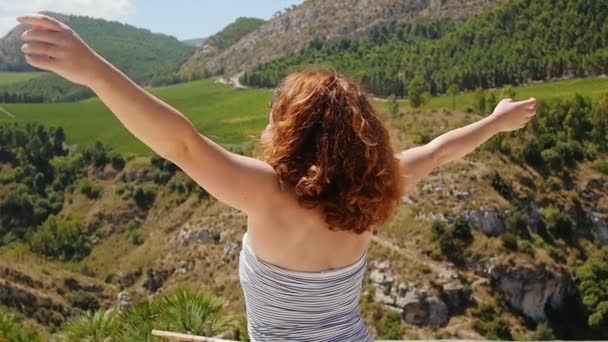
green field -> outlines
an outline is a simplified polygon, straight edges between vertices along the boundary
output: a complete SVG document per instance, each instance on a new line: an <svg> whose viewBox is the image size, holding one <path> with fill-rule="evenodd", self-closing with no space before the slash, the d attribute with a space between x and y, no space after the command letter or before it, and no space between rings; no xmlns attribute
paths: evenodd
<svg viewBox="0 0 608 342"><path fill-rule="evenodd" d="M256 138L267 123L268 118L267 114L271 91L256 89L236 90L209 80L205 80L155 89L152 92L187 115L200 131L212 139L224 145L239 145ZM42 104L7 104L0 106L16 116L15 120L0 111L0 122L15 121L35 121L54 126L62 126L66 131L69 144L79 144L100 139L122 153L151 154L150 150L130 134L104 105L97 98L74 103ZM568 96L576 92L589 96L598 96L608 92L608 79L604 78L555 82L515 88L516 98L521 99L533 96L539 99L549 99ZM452 97L436 97L422 108L428 110L452 107ZM473 94L464 93L456 97L456 109L463 110L473 105ZM385 108L381 102L377 102L380 108Z"/></svg>
<svg viewBox="0 0 608 342"><path fill-rule="evenodd" d="M267 90L238 90L206 80L155 89L152 92L185 114L200 131L212 139L224 145L238 145L255 137L266 126L268 118L267 114L271 92ZM78 144L90 141L100 140L108 144L118 151L139 154L151 154L150 150L133 136L98 99L91 99L80 102L52 104L5 104L1 106L17 117L12 119L0 111L0 122L13 121L35 121L54 126L61 126L65 129L69 144Z"/></svg>
<svg viewBox="0 0 608 342"><path fill-rule="evenodd" d="M608 78L595 78L593 79L582 79L545 83L513 88L516 93L516 99L520 100L534 97L537 99L547 100L570 96L575 93L587 96L596 97L604 94L608 94ZM453 105L452 98L447 96L433 98L431 102L422 107L429 109L452 108ZM465 110L469 107L473 107L474 99L473 93L463 93L456 97L456 109ZM499 97L501 90L497 88L496 92Z"/></svg>
<svg viewBox="0 0 608 342"><path fill-rule="evenodd" d="M38 77L44 74L44 72L0 72L0 85L5 85L27 80Z"/></svg>

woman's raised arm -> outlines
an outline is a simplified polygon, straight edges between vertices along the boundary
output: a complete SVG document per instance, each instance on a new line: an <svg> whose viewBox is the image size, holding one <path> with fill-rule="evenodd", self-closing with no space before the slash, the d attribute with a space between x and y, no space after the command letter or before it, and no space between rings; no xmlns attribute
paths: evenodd
<svg viewBox="0 0 608 342"><path fill-rule="evenodd" d="M22 48L28 63L35 67L53 72L71 81L88 87L94 91L101 100L130 132L159 155L173 162L215 197L229 205L247 212L264 209L263 206L269 205L272 193L277 189L276 177L271 167L262 161L237 155L229 152L200 134L186 117L174 108L148 93L94 51L70 28L56 19L43 15L29 15L18 18L19 23L31 25L33 28L24 32L22 38L25 42Z"/></svg>
<svg viewBox="0 0 608 342"><path fill-rule="evenodd" d="M453 160L461 158L470 153L497 133L516 130L524 127L529 120L536 112L536 101L533 97L527 100L515 102L510 99L502 100L492 114L478 121L463 127L444 133L427 144L409 149L402 152L398 155L402 171L406 178L406 192L412 190L417 182L428 174L435 168L445 164Z"/></svg>

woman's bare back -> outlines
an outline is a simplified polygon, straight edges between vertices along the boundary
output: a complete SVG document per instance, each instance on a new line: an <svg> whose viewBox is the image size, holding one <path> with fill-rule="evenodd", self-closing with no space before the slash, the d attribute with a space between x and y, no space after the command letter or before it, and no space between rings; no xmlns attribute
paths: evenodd
<svg viewBox="0 0 608 342"><path fill-rule="evenodd" d="M304 208L298 203L295 195L291 189L282 189L278 187L276 191L269 199L277 204L272 211L248 215L248 232L253 250L260 259L286 269L307 272L315 272L346 267L358 261L366 251L371 237L371 233L358 234L347 231L331 231L325 221L324 216L320 208L310 209Z"/></svg>

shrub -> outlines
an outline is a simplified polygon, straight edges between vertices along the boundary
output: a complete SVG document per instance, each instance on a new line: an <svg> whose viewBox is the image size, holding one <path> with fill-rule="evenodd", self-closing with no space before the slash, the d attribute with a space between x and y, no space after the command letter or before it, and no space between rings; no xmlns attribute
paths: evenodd
<svg viewBox="0 0 608 342"><path fill-rule="evenodd" d="M15 316L1 308L0 309L0 341L21 342L30 342L41 341L41 338L34 333L29 331L25 329L15 317Z"/></svg>
<svg viewBox="0 0 608 342"><path fill-rule="evenodd" d="M130 238L132 243L137 246L142 245L145 241L144 237L141 231L137 230L134 230L129 233Z"/></svg>
<svg viewBox="0 0 608 342"><path fill-rule="evenodd" d="M121 154L116 152L115 152L110 155L110 159L113 170L120 171L124 168L125 164L125 160Z"/></svg>
<svg viewBox="0 0 608 342"><path fill-rule="evenodd" d="M101 195L102 191L102 187L93 183L86 179L85 179L81 181L80 186L80 190L87 198L92 199L98 199Z"/></svg>
<svg viewBox="0 0 608 342"><path fill-rule="evenodd" d="M138 187L134 193L133 197L136 203L140 208L145 209L149 208L153 203L155 199L156 195L156 191L152 188L148 187L146 188Z"/></svg>
<svg viewBox="0 0 608 342"><path fill-rule="evenodd" d="M526 163L534 167L541 167L544 163L544 159L541 153L541 147L536 139L530 139L524 146L522 153L523 153L523 158Z"/></svg>
<svg viewBox="0 0 608 342"><path fill-rule="evenodd" d="M540 145L540 149L543 150L551 148L555 146L556 144L556 140L554 135L552 134L545 133L540 136L538 140L538 144ZM535 142L535 139L531 139L534 140Z"/></svg>
<svg viewBox="0 0 608 342"><path fill-rule="evenodd" d="M577 287L581 295L582 301L587 317L587 321L590 327L599 332L600 337L608 338L608 247L603 250L593 255L585 261L585 263L575 269L574 274Z"/></svg>
<svg viewBox="0 0 608 342"><path fill-rule="evenodd" d="M563 185L562 181L556 177L550 176L545 181L547 188L554 191L558 191L562 189Z"/></svg>
<svg viewBox="0 0 608 342"><path fill-rule="evenodd" d="M391 94L387 99L387 104L389 113L394 117L398 115L399 113L399 104L397 101L395 94Z"/></svg>
<svg viewBox="0 0 608 342"><path fill-rule="evenodd" d="M471 227L469 221L463 217L459 217L453 224L452 229L452 233L453 237L461 240L465 242L472 242L473 238Z"/></svg>
<svg viewBox="0 0 608 342"><path fill-rule="evenodd" d="M99 309L100 305L96 297L87 292L81 291L77 291L69 295L69 300L72 305L85 311L95 311Z"/></svg>
<svg viewBox="0 0 608 342"><path fill-rule="evenodd" d="M562 156L563 161L567 166L572 167L576 165L576 163L583 160L585 156L584 151L582 146L579 142L575 141L569 141L567 142L558 142L556 146L554 147L559 155Z"/></svg>
<svg viewBox="0 0 608 342"><path fill-rule="evenodd" d="M485 90L481 88L477 88L474 93L474 98L475 110L478 112L476 113L485 114L487 109L486 102L486 97Z"/></svg>
<svg viewBox="0 0 608 342"><path fill-rule="evenodd" d="M574 232L575 227L575 223L568 214L558 208L553 206L548 206L543 211L544 220L547 227L555 236L566 239L570 239Z"/></svg>
<svg viewBox="0 0 608 342"><path fill-rule="evenodd" d="M423 93L421 97L421 104L424 105L425 105L431 102L432 98L432 94L429 92L427 91Z"/></svg>
<svg viewBox="0 0 608 342"><path fill-rule="evenodd" d="M513 195L513 188L510 182L499 174L495 169L490 175L490 183L493 188L502 196L506 199L511 199Z"/></svg>
<svg viewBox="0 0 608 342"><path fill-rule="evenodd" d="M52 214L38 230L28 236L28 244L33 252L50 257L57 258L62 261L80 260L88 255L90 251L90 245L84 228L81 223L81 219L58 219Z"/></svg>
<svg viewBox="0 0 608 342"><path fill-rule="evenodd" d="M535 257L535 253L536 254L534 246L528 241L523 240L519 240L521 241L518 241L518 249L524 253L532 257Z"/></svg>
<svg viewBox="0 0 608 342"><path fill-rule="evenodd" d="M593 168L599 172L604 174L608 175L608 161L602 160L596 160L593 164Z"/></svg>
<svg viewBox="0 0 608 342"><path fill-rule="evenodd" d="M156 184L163 185L168 183L171 178L172 178L173 174L167 171L156 171L154 175L154 181Z"/></svg>
<svg viewBox="0 0 608 342"><path fill-rule="evenodd" d="M437 220L432 222L431 228L432 234L434 239L439 239L447 230L447 224L443 221L442 221Z"/></svg>
<svg viewBox="0 0 608 342"><path fill-rule="evenodd" d="M425 144L429 143L432 139L432 132L427 129L421 129L421 130L413 134L413 142L418 145Z"/></svg>
<svg viewBox="0 0 608 342"><path fill-rule="evenodd" d="M536 328L534 332L529 336L528 340L539 341L548 341L555 340L556 338L551 327L546 323L540 323Z"/></svg>
<svg viewBox="0 0 608 342"><path fill-rule="evenodd" d="M560 170L563 166L563 160L561 156L554 147L549 149L545 150L544 149L541 153L542 159L554 170Z"/></svg>
<svg viewBox="0 0 608 342"><path fill-rule="evenodd" d="M471 314L475 317L478 318L483 321L490 321L494 320L496 316L496 312L495 307L488 303L481 303L478 307L471 310Z"/></svg>
<svg viewBox="0 0 608 342"><path fill-rule="evenodd" d="M401 324L400 315L397 311L388 310L385 314L383 318L380 322L378 328L379 338L389 340L400 340L403 338L404 330Z"/></svg>
<svg viewBox="0 0 608 342"><path fill-rule="evenodd" d="M509 250L514 251L518 250L518 240L516 236L510 233L506 233L501 236L501 240L504 247Z"/></svg>
<svg viewBox="0 0 608 342"><path fill-rule="evenodd" d="M507 217L505 221L507 228L517 234L521 234L528 235L528 222L529 220L527 214L520 210L513 210Z"/></svg>
<svg viewBox="0 0 608 342"><path fill-rule="evenodd" d="M109 154L110 148L99 141L97 141L92 145L84 146L81 152L84 160L87 164L91 164L96 167L101 167L106 165L109 161Z"/></svg>
<svg viewBox="0 0 608 342"><path fill-rule="evenodd" d="M432 229L433 238L438 241L441 254L451 260L458 261L463 257L466 247L473 241L472 229L467 219L460 217L455 220L455 222L449 225L440 221L433 222Z"/></svg>
<svg viewBox="0 0 608 342"><path fill-rule="evenodd" d="M491 321L486 322L479 320L474 322L473 328L481 333L486 339L493 340L513 340L509 322L503 319L496 319Z"/></svg>

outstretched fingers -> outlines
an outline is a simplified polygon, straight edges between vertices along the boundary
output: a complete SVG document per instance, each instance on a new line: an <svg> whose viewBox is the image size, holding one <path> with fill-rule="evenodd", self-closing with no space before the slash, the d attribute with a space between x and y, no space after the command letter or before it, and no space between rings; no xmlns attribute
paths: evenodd
<svg viewBox="0 0 608 342"><path fill-rule="evenodd" d="M24 32L21 37L23 41L28 42L32 42L36 41L48 43L58 45L62 45L64 40L64 34L54 31L39 30L35 29L31 29Z"/></svg>
<svg viewBox="0 0 608 342"><path fill-rule="evenodd" d="M50 70L52 67L55 60L51 57L36 55L25 54L25 58L28 63L33 66L40 69L46 70Z"/></svg>
<svg viewBox="0 0 608 342"><path fill-rule="evenodd" d="M53 31L61 31L67 29L66 25L51 17L45 15L39 14L33 14L29 15L22 16L17 18L17 21L22 24L29 25L34 27L38 27Z"/></svg>
<svg viewBox="0 0 608 342"><path fill-rule="evenodd" d="M30 42L23 45L21 49L24 54L33 55L45 56L54 57L60 57L61 51L57 46L49 43L39 42Z"/></svg>

